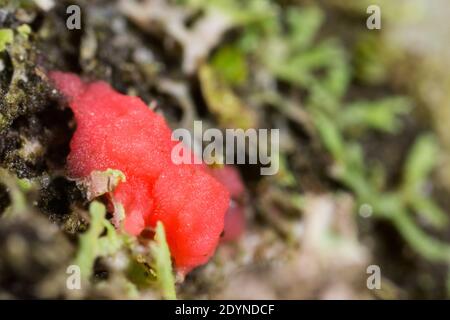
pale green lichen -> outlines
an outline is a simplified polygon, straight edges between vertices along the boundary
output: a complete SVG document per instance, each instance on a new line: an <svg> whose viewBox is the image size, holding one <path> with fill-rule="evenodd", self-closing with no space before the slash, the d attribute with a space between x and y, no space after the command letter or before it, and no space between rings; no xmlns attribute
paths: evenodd
<svg viewBox="0 0 450 320"><path fill-rule="evenodd" d="M99 202L95 201L90 204L89 211L91 220L87 231L79 237L79 248L74 261L75 265L79 266L82 278L86 283L92 277L94 269L94 264L97 258L104 257L111 257L118 253L122 249L129 249L133 251L134 241L127 235L123 233L119 234L114 227L106 218L106 209L104 205ZM142 277L143 273L143 263L145 263L145 257L139 258L139 255L134 258L130 266L135 266L129 270L130 279L136 284L127 283L134 288L131 292L135 292L135 285L153 284L155 279L157 288L159 289L163 298L168 299L176 299L175 283L172 266L170 251L166 239L164 228L162 223L158 222L156 227L154 240L151 241L148 247L150 252L151 265L154 278L152 274Z"/></svg>
<svg viewBox="0 0 450 320"><path fill-rule="evenodd" d="M7 45L9 45L13 42L14 38L13 30L2 28L4 29L0 29L0 52L4 51L6 49Z"/></svg>
<svg viewBox="0 0 450 320"><path fill-rule="evenodd" d="M174 275L172 269L172 265L170 251L166 239L164 227L161 221L158 221L156 227L154 240L150 246L151 251L153 260L152 266L153 266L155 272L158 285L161 291L163 298L171 300L176 299L176 295Z"/></svg>
<svg viewBox="0 0 450 320"><path fill-rule="evenodd" d="M210 65L205 64L200 67L199 76L202 89L204 95L211 113L215 115L220 125L225 128L239 128L246 129L256 127L256 123L257 119L255 114L252 109L241 100Z"/></svg>

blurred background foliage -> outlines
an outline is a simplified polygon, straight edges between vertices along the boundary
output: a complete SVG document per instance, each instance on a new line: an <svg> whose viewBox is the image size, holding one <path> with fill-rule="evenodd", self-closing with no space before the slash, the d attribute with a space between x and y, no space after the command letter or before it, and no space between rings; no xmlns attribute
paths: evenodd
<svg viewBox="0 0 450 320"><path fill-rule="evenodd" d="M450 75L450 4L445 0L318 0L211 0L77 1L84 13L82 31L69 35L63 26L63 10L68 2L42 1L10 1L2 8L21 13L14 23L4 23L0 30L0 56L11 56L13 81L2 80L0 129L17 134L11 125L19 116L41 110L41 100L50 100L43 82L33 81L24 90L17 82L25 76L36 80L34 46L44 52L45 67L70 70L91 78L105 79L122 92L140 96L151 105L154 98L172 127L190 127L194 119L201 118L209 127L232 128L280 128L280 172L274 177L258 177L249 166L240 166L251 200L246 204L248 227L245 236L236 244L222 246L211 263L193 273L177 290L181 297L246 298L376 298L447 297L446 281L450 259L450 230L448 224L450 180ZM126 297L154 297L155 293L145 288L157 288L158 296L174 298L173 277L162 227L157 230L157 237L145 251L131 239L118 235L106 217L104 208L94 202L91 207L75 210L76 198L68 187L71 208L64 218L61 228L72 235L82 231L75 257L89 274L98 275L103 263L111 274L103 289L119 286ZM30 189L21 189L23 182L2 171L1 178L9 193L9 200L0 203L11 211L23 211ZM29 132L19 131L20 147L2 158L2 165L22 178L31 178L28 169L17 170L17 163L30 162L23 146L30 141ZM382 290L370 291L365 287L366 269L369 264L380 265L383 275ZM366 29L367 6L380 5L382 16L382 30ZM125 257L129 267L118 267L117 256ZM53 180L60 173L46 168L45 174ZM40 100L29 101L33 92L40 92ZM35 183L45 191L39 172ZM28 64L19 59L22 54L30 57ZM94 290L84 294L100 294Z"/></svg>

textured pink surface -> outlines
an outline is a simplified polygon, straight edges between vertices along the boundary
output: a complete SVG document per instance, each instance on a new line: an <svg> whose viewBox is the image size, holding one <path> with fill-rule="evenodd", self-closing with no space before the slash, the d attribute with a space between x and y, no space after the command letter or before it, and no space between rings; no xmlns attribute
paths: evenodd
<svg viewBox="0 0 450 320"><path fill-rule="evenodd" d="M232 166L228 165L221 168L212 170L213 175L228 189L231 197L231 202L225 217L224 233L223 231L222 241L230 241L237 240L243 233L245 229L244 201L246 196L245 187L242 181L242 179L237 169Z"/></svg>
<svg viewBox="0 0 450 320"><path fill-rule="evenodd" d="M224 227L224 216L229 204L229 195L225 187L209 174L203 166L185 165L175 165L171 160L171 149L177 142L171 141L171 131L162 117L150 110L141 99L120 94L103 82L83 83L79 77L73 74L58 72L53 72L49 75L58 88L67 99L75 117L77 127L70 145L71 150L67 160L67 166L70 176L76 178L86 177L94 170L119 169L126 175L127 181L120 184L114 192L115 199L123 204L126 214L124 224L126 232L137 236L146 226L154 227L158 220L163 222L166 230L168 243L177 268L182 272L186 272L199 265L206 263L214 252Z"/></svg>

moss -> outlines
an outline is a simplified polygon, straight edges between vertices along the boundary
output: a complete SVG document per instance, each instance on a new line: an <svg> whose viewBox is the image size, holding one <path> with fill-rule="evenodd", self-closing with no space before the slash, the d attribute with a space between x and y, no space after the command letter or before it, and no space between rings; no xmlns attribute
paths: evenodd
<svg viewBox="0 0 450 320"><path fill-rule="evenodd" d="M374 216L390 221L390 233L398 237L398 245L393 250L383 230L371 230L368 236L375 244L374 256L379 261L389 261L391 266L401 269L400 276L385 272L395 282L406 273L416 287L422 267L401 266L400 259L408 259L416 265L438 265L429 260L447 258L449 249L422 232L422 223L427 222L429 227L445 227L446 220L430 195L422 193L432 166L427 159L411 156L401 173L407 151L422 128L422 119L414 120L410 109L385 98L391 96L391 73L386 48L376 46L383 33L356 32L356 39L340 34L341 30L361 24L361 4L357 1L327 0L325 16L320 9L322 2L308 7L292 5L294 1L255 1L221 0L212 1L194 0L172 1L188 5L194 12L193 21L207 10L221 10L232 18L233 28L213 51L198 74L188 76L181 71L182 49L163 33L150 35L129 21L111 0L91 1L55 1L55 9L44 13L34 8L32 1L9 1L0 13L0 166L20 178L31 178L38 187L33 198L28 191L24 193L27 205L37 201L37 207L30 208L27 219L6 220L5 213L0 218L0 295L11 297L59 296L36 290L43 277L51 276L69 259L78 235L89 229L88 201L74 183L65 177L64 165L75 124L71 112L55 102L57 98L45 75L47 69L58 69L75 72L89 79L104 79L124 93L141 96L148 103L158 100L158 108L176 128L180 105L179 100L188 101L189 112L214 125L249 127L282 128L282 168L277 178L260 178L249 165L242 170L254 202L249 210L258 213L248 220L254 239L262 238L259 226L271 233L271 241L284 248L292 245L274 234L274 230L293 239L290 226L303 223L304 195L308 193L341 193L344 189L362 202L373 202ZM141 237L137 248L127 247L120 250L131 263L129 272L115 268L108 253L100 259L89 257L89 269L92 264L102 271L88 289L109 286L102 297L111 298L120 286L115 281L116 277L128 278L138 286L140 294L151 287L155 279L148 239ZM235 262L228 258L224 265L213 263L191 274L192 298L207 296L218 287L218 274ZM65 7L74 2L82 6L83 29L70 31L65 26ZM106 213L101 220L110 230L99 236L106 253L116 250L105 245L117 241ZM170 262L166 251L160 272L170 280L160 285L171 295L172 280L168 272ZM10 257L6 255L11 237L29 254ZM435 118L445 140L447 111L437 107ZM161 89L166 79L183 87L182 97ZM0 183L0 213L12 204L4 185ZM426 86L412 86L412 91L433 93L436 80L429 79ZM433 156L440 151L425 144L415 154ZM428 259L412 254L407 257L397 252L404 252L406 242ZM39 234L56 228L55 239L43 239ZM426 71L433 69L433 76L442 64L437 63L419 74L425 81ZM403 122L421 121L407 132L402 127ZM51 258L45 266L33 250ZM276 214L276 219L260 218L268 212ZM376 249L384 245L388 248L381 255ZM82 251L92 244L91 240L79 247ZM261 117L257 122L251 110L256 110ZM402 76L411 78L408 65ZM352 14L351 18L339 16L342 11ZM363 226L379 225L366 219ZM389 214L396 210L401 212L396 218ZM379 166L372 166L374 155ZM19 284L16 289L8 278ZM31 270L30 265L38 265L37 270ZM69 244L64 234L74 241ZM412 213L421 221L412 220ZM263 100L256 94L267 95Z"/></svg>
<svg viewBox="0 0 450 320"><path fill-rule="evenodd" d="M2 88L2 94L0 97L0 110L2 117L0 132L5 131L13 122L18 117L27 113L34 113L43 109L47 104L51 97L52 88L46 78L43 71L37 65L38 53L28 38L29 37L17 32L13 43L6 49L8 57L11 61L11 65L6 66L6 74L11 74L10 78L6 80L8 84L7 88Z"/></svg>
<svg viewBox="0 0 450 320"><path fill-rule="evenodd" d="M60 231L45 218L33 211L29 211L26 217L22 217L11 219L2 218L0 225L0 298L16 298L27 299L40 297L55 298L64 297L65 285L65 277L59 277L64 273L73 250L72 246Z"/></svg>
<svg viewBox="0 0 450 320"><path fill-rule="evenodd" d="M4 51L6 49L7 45L9 45L13 42L14 34L13 36L13 31L10 29L0 29L0 52Z"/></svg>

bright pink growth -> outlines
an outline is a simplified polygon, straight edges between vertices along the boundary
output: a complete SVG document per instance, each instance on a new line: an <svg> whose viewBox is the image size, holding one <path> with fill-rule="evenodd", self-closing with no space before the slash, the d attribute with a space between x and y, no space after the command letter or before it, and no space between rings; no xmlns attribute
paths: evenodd
<svg viewBox="0 0 450 320"><path fill-rule="evenodd" d="M224 232L221 241L230 241L237 240L243 233L245 229L244 203L246 196L245 188L238 170L232 166L225 166L222 168L212 170L213 174L229 191L231 198L231 202L225 217Z"/></svg>
<svg viewBox="0 0 450 320"><path fill-rule="evenodd" d="M126 176L127 181L120 183L114 192L114 198L123 204L126 214L124 225L127 232L136 236L147 226L153 227L159 219L165 226L169 246L177 268L182 272L186 272L199 265L206 263L213 254L224 226L224 216L229 204L229 196L226 188L214 178L201 166L187 165L175 165L171 160L171 150L177 142L171 141L171 131L162 117L150 110L141 99L120 94L104 82L84 83L74 74L53 72L49 75L58 88L67 98L76 120L77 128L70 144L71 150L67 160L67 165L70 176L77 178L87 177L93 170L105 170L109 168L121 170Z"/></svg>

